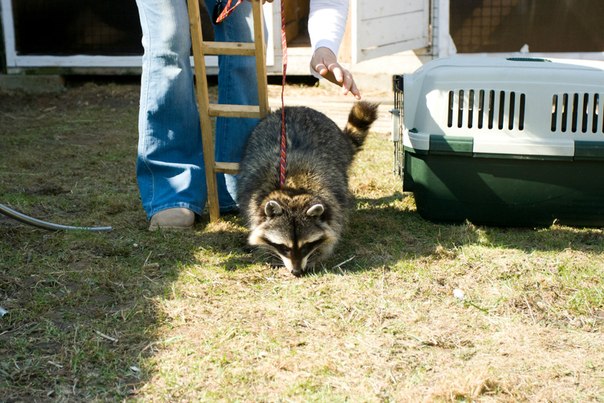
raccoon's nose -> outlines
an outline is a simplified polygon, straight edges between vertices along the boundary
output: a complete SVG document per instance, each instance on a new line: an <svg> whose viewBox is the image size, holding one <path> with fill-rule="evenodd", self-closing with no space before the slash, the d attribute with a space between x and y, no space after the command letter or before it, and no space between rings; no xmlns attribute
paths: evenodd
<svg viewBox="0 0 604 403"><path fill-rule="evenodd" d="M293 269L291 272L294 276L299 277L303 274L303 270L301 269Z"/></svg>

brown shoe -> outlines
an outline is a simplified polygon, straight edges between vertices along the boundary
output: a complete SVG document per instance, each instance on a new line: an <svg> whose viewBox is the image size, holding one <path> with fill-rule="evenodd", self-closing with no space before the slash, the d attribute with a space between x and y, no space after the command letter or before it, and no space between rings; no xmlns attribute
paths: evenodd
<svg viewBox="0 0 604 403"><path fill-rule="evenodd" d="M195 221L195 213L189 209L183 208L172 208L163 210L153 215L150 221L149 231L155 231L159 229L166 230L185 230L192 229Z"/></svg>

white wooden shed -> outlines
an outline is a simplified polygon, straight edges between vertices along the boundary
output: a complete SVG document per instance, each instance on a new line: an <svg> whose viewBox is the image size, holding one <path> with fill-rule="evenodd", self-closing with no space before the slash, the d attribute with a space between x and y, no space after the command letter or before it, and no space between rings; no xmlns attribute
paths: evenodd
<svg viewBox="0 0 604 403"><path fill-rule="evenodd" d="M84 73L139 72L141 62L140 29L134 1L126 2L122 0L85 1L79 0L0 0L7 73L19 73L27 70ZM434 19L438 18L439 5L448 3L448 0L351 0L347 31L341 50L341 57L352 63L411 49L424 49L423 53L430 52L432 43L431 30ZM308 63L311 52L306 24L309 0L285 0L287 13L288 52L289 58L288 75L309 75ZM280 0L264 4L266 24L269 28L267 38L267 65L269 74L281 74ZM208 57L207 63L209 72L216 72L217 57ZM41 42L32 37L33 29L39 38Z"/></svg>
<svg viewBox="0 0 604 403"><path fill-rule="evenodd" d="M604 19L604 0L350 0L350 12L346 35L340 51L340 59L354 64L370 59L410 50L423 61L458 53L463 54L516 55L520 53L529 56L604 60L604 37L601 33L601 23ZM81 73L127 74L140 72L141 55L140 28L134 0L0 0L6 67L7 73L20 73L29 70L64 74ZM284 0L286 6L289 62L288 73L292 75L309 75L308 62L311 52L306 24L309 0ZM280 12L281 0L264 4L267 28L267 65L269 74L281 74ZM217 57L208 57L208 72L216 73Z"/></svg>

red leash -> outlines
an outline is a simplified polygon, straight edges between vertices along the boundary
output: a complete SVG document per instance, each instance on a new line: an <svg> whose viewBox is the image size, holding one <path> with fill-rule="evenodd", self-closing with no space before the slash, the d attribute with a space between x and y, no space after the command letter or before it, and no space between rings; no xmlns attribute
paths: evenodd
<svg viewBox="0 0 604 403"><path fill-rule="evenodd" d="M287 157L286 151L287 145L284 98L284 92L286 83L287 57L287 48L285 27L286 27L284 4L286 0L281 0L281 29L282 51L282 80L281 101L282 105L281 114L281 135L280 150L279 173L279 184L282 189L284 187L286 175Z"/></svg>
<svg viewBox="0 0 604 403"><path fill-rule="evenodd" d="M234 10L238 6L242 3L242 0L238 0L234 6L231 6L232 0L227 0L226 6L222 1L218 1L215 6L214 13L215 23L218 24L222 23Z"/></svg>

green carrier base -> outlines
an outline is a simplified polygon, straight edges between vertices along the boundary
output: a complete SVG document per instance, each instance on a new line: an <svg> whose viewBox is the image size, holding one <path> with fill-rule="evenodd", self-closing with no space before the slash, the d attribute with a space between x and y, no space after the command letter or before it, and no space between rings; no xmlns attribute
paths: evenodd
<svg viewBox="0 0 604 403"><path fill-rule="evenodd" d="M414 193L418 212L423 218L436 222L462 222L466 220L479 225L534 227L550 226L554 223L573 226L604 227L604 164L602 160L572 160L498 157L494 156L435 155L405 151L403 189Z"/></svg>

